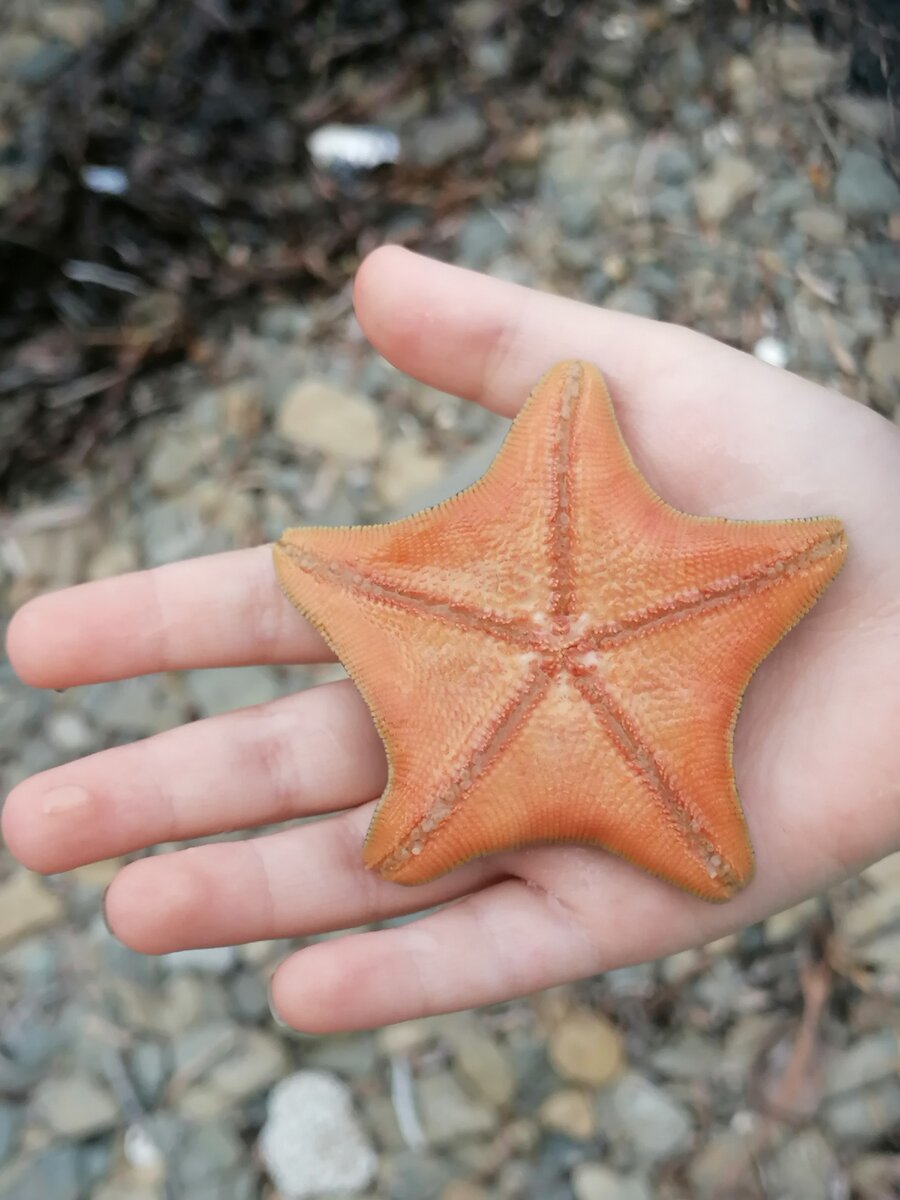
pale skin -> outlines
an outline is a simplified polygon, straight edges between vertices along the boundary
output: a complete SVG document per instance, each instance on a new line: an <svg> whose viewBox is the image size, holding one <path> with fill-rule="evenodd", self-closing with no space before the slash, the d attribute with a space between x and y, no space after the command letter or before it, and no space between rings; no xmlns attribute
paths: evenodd
<svg viewBox="0 0 900 1200"><path fill-rule="evenodd" d="M367 710L350 681L331 684L103 752L29 778L10 794L2 814L3 834L12 853L37 872L59 872L161 843L247 829L247 838L156 855L122 867L105 898L108 925L125 944L146 953L313 934L363 925L442 904L447 907L402 926L321 941L288 956L272 977L272 1007L283 1021L309 1033L349 1030L493 1002L708 942L799 901L900 848L900 430L855 402L684 329L590 307L439 264L393 247L372 253L356 277L355 302L360 324L376 348L401 370L444 390L512 416L543 371L559 359L595 361L607 377L626 439L640 468L666 501L685 511L752 519L837 514L851 542L845 568L814 609L762 665L750 685L735 733L735 770L757 857L756 878L726 905L712 905L675 890L597 849L538 846L473 862L429 885L405 889L364 871L359 851L386 776L385 755ZM266 546L153 569L40 597L19 610L9 627L8 650L18 675L31 686L63 688L165 670L326 660L323 641L282 596ZM253 837L254 827L325 812L329 819Z"/></svg>

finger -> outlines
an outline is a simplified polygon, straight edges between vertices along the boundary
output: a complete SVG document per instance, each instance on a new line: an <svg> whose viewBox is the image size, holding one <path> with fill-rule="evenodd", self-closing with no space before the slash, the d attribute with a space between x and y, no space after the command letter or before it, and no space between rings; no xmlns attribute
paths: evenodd
<svg viewBox="0 0 900 1200"><path fill-rule="evenodd" d="M169 670L254 664L323 661L332 657L320 635L285 599L277 584L268 545L181 562L94 582L38 597L21 608L13 617L8 632L8 654L18 675L32 686L59 688Z"/></svg>
<svg viewBox="0 0 900 1200"><path fill-rule="evenodd" d="M295 1028L312 1033L354 1030L379 1026L417 1017L497 1002L596 971L600 954L577 928L565 908L549 902L543 892L520 881L506 879L440 911L403 926L312 945L290 956L277 970L272 981L272 1003L280 1018Z"/></svg>
<svg viewBox="0 0 900 1200"><path fill-rule="evenodd" d="M85 863L118 856L155 844L184 840L347 808L377 797L385 786L386 756L368 711L355 688L346 681L315 688L274 702L202 721L132 744L117 747L37 775L19 785L8 797L2 815L4 838L16 857L33 869L48 873L64 871Z"/></svg>
<svg viewBox="0 0 900 1200"><path fill-rule="evenodd" d="M487 884L498 877L498 863L476 862L421 888L402 888L363 869L361 851L373 804L333 818L251 840L200 846L170 854L141 859L123 868L106 894L105 911L110 930L128 946L143 953L163 953L185 948L242 943L262 939L303 936L380 921L440 904Z"/></svg>
<svg viewBox="0 0 900 1200"><path fill-rule="evenodd" d="M837 395L690 330L553 296L444 264L390 245L373 252L360 267L353 292L358 320L369 339L395 366L434 387L476 400L499 412L512 416L542 373L558 360L579 356L597 364L609 380L626 437L640 468L670 503L700 513L716 511L729 516L779 517L785 515L781 487L789 489L796 517L832 511L863 450L883 436L883 420ZM833 443L840 418L839 447Z"/></svg>

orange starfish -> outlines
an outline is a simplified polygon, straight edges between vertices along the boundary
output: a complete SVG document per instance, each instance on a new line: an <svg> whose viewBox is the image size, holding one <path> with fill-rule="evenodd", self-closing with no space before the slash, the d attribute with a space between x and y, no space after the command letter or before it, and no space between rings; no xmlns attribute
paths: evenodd
<svg viewBox="0 0 900 1200"><path fill-rule="evenodd" d="M748 522L684 515L665 504L641 477L622 439L604 382L595 367L577 362L559 364L542 379L514 423L493 465L480 481L447 502L398 522L375 527L288 529L274 549L278 578L291 601L320 629L355 681L372 712L387 751L391 775L365 840L364 864L397 883L421 884L476 856L537 842L592 842L707 900L726 900L751 880L754 861L732 771L732 734L742 695L756 665L809 608L841 567L847 546L842 524L833 518Z"/></svg>

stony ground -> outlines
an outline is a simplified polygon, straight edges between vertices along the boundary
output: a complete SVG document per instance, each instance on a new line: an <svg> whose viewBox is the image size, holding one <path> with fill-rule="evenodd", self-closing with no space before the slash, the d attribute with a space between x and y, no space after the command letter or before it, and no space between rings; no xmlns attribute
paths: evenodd
<svg viewBox="0 0 900 1200"><path fill-rule="evenodd" d="M345 1037L301 1038L272 1024L265 981L288 944L262 944L144 958L115 943L99 918L99 897L119 864L107 862L42 882L21 870L0 847L0 1196L7 1200L241 1200L333 1194L390 1200L741 1200L886 1200L900 1183L900 1089L897 1006L900 989L900 855L829 894L708 947L494 1008ZM668 116L652 131L632 118L625 91L611 104L642 30L625 19L607 29L605 104L555 112L523 134L517 158L499 168L516 176L515 202L471 209L459 222L453 259L493 273L623 309L685 322L823 381L900 421L900 190L885 163L885 148L895 131L886 104L845 94L843 57L790 30L748 45L737 34L706 59L686 34L659 81ZM143 379L148 394L178 391L180 411L139 425L66 486L0 518L0 585L6 612L40 590L272 538L288 523L377 519L453 492L484 466L503 422L401 377L365 347L344 294L308 305L267 300L229 337L211 328L204 360ZM0 782L4 786L66 759L331 678L335 669L243 669L154 677L49 695L24 689L0 666ZM118 6L42 5L40 22L0 40L0 63L17 65L22 87ZM436 119L428 137L459 137Z"/></svg>

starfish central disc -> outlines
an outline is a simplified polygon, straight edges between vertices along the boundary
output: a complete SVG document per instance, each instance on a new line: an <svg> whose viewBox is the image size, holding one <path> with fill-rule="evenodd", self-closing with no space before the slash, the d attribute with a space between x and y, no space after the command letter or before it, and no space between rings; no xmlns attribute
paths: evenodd
<svg viewBox="0 0 900 1200"><path fill-rule="evenodd" d="M810 606L839 569L847 547L842 527L834 517L756 523L687 516L666 505L640 476L621 437L602 377L587 363L563 363L545 375L517 417L492 467L478 483L440 506L381 527L289 529L275 547L276 571L287 596L322 631L366 699L386 747L391 773L363 849L365 864L398 883L423 883L476 856L537 842L586 842L604 848L710 901L727 899L751 879L754 861L731 767L732 734L741 698L754 668Z"/></svg>

